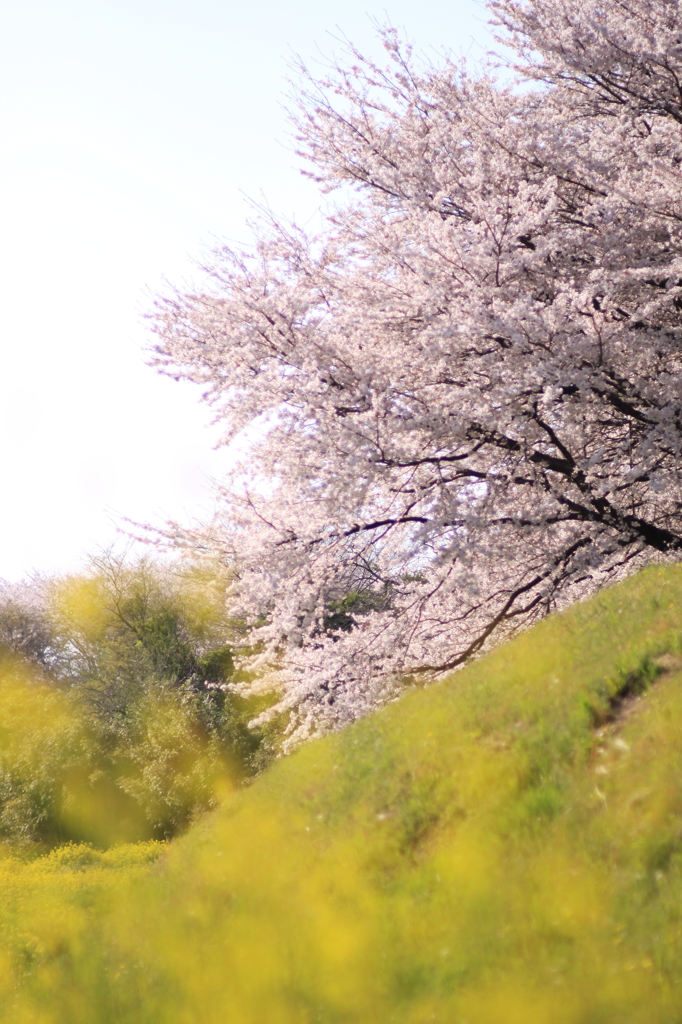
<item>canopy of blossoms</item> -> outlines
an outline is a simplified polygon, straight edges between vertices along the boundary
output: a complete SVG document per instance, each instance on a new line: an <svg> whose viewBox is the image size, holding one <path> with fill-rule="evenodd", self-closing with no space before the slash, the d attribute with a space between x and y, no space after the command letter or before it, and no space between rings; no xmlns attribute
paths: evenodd
<svg viewBox="0 0 682 1024"><path fill-rule="evenodd" d="M449 61L438 67L419 63L389 29L384 35L388 63L383 67L354 52L321 81L303 70L296 126L300 151L324 192L339 190L316 237L272 219L262 224L252 249L215 251L203 293L171 295L156 305L157 362L164 371L199 383L225 427L226 442L252 423L247 457L220 489L220 513L206 530L169 529L177 540L230 561L235 574L234 609L249 625L251 688L277 692L274 712L289 712L291 742L342 725L391 697L405 681L448 671L519 626L653 559L677 558L682 550L682 19L673 0L492 0L489 7L501 39L515 56L515 81Z"/></svg>

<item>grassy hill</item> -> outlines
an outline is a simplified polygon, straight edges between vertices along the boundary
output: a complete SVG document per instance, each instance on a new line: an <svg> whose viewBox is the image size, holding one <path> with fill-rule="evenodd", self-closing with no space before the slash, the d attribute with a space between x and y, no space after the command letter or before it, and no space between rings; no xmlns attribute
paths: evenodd
<svg viewBox="0 0 682 1024"><path fill-rule="evenodd" d="M3 1020L44 1024L401 1024L613 1024L680 1022L682 1012L682 567L655 567L538 626L442 683L417 691L340 734L315 742L274 766L251 786L226 795L221 807L172 845L144 844L99 853L86 847L66 847L32 862L8 856L0 864L0 996Z"/></svg>

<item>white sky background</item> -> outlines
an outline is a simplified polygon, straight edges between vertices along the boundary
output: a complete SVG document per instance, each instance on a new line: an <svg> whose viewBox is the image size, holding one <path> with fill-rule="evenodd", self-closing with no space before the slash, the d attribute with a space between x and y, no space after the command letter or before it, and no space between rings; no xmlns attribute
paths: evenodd
<svg viewBox="0 0 682 1024"><path fill-rule="evenodd" d="M265 201L276 212L304 224L320 206L316 188L299 174L297 158L289 151L283 103L287 60L296 52L308 62L341 49L330 36L342 32L367 52L379 53L369 16L405 29L418 50L433 54L443 47L478 58L491 43L484 10L472 0L330 0L326 2L250 0L2 0L0 17L0 578L16 580L34 570L46 572L77 570L84 555L114 542L122 515L145 522L206 518L211 507L210 477L219 475L228 453L211 448L219 434L195 387L162 378L145 365L143 349L151 341L141 317L165 278L176 285L198 273L191 262L218 239L248 240L246 196Z"/></svg>

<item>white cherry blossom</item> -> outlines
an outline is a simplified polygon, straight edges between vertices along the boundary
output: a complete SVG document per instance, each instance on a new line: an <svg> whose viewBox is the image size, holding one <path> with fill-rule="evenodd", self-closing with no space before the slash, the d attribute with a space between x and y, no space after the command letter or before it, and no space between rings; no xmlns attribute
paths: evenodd
<svg viewBox="0 0 682 1024"><path fill-rule="evenodd" d="M356 54L319 81L303 69L296 127L299 149L323 191L339 193L317 237L271 218L262 224L252 249L215 251L203 292L160 299L156 309L157 363L165 372L197 382L224 425L226 443L249 424L259 425L243 462L220 487L221 512L205 530L168 529L172 539L229 560L235 571L234 609L251 624L250 689L275 689L279 698L271 713L288 712L290 743L342 725L396 694L406 680L427 680L455 667L514 630L653 559L679 558L682 547L682 20L677 3L666 0L495 0L489 5L502 37L516 54L516 83L451 62L423 66L386 30L386 68ZM365 595L352 629L334 628L329 611L352 592Z"/></svg>

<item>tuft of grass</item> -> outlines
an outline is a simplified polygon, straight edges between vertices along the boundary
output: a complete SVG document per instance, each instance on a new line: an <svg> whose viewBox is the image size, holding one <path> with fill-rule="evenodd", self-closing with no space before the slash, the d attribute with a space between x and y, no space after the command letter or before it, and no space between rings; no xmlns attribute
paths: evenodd
<svg viewBox="0 0 682 1024"><path fill-rule="evenodd" d="M214 1024L421 1024L432 1020L446 1024L674 1024L682 1018L682 580L682 567L655 567L538 626L438 685L408 692L403 699L341 733L310 744L265 772L250 788L227 794L221 807L172 844L115 848L106 852L67 846L33 862L0 861L3 889L10 894L0 914L0 996L6 1019L54 1024Z"/></svg>

